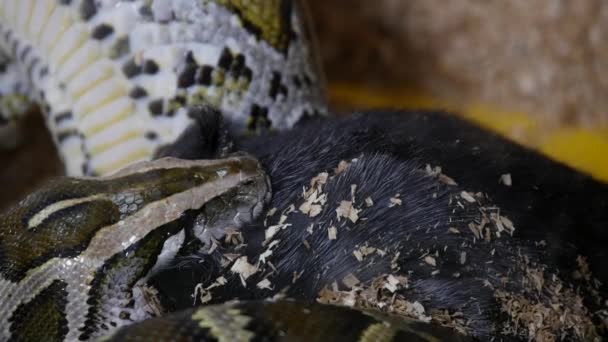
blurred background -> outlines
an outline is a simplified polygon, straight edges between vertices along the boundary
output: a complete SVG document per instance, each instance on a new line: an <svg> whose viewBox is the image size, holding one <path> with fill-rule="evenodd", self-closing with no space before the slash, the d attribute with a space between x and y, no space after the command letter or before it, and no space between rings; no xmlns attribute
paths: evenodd
<svg viewBox="0 0 608 342"><path fill-rule="evenodd" d="M574 1L556 0L519 1L441 0L305 0L308 4L310 15L318 42L320 59L327 77L329 98L332 108L337 111L369 108L446 109L592 175L597 179L608 181L608 2L601 0ZM40 115L30 115L21 125L27 128L27 137L17 151L0 151L0 179L4 187L0 193L0 208L31 190L51 175L61 174L62 169Z"/></svg>
<svg viewBox="0 0 608 342"><path fill-rule="evenodd" d="M363 108L443 108L468 118L486 127L608 182L608 2L601 0L574 1L556 0L519 1L439 0L307 0L319 42L321 59L327 76L331 103L336 109Z"/></svg>

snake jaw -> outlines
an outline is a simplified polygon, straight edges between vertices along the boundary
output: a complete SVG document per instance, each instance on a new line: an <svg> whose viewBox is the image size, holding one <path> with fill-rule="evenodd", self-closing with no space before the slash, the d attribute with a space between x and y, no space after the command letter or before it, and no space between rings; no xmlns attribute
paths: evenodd
<svg viewBox="0 0 608 342"><path fill-rule="evenodd" d="M142 318L145 314L133 291L133 286L143 283L171 261L183 245L186 236L181 218L188 212L197 212L204 217L207 240L223 234L228 227L238 227L255 219L269 191L267 177L256 159L247 154L219 160L198 160L192 161L170 158L140 163L111 176L99 178L88 177L59 179L40 189L0 218L0 248L7 257L0 260L0 322L0 337L23 336L34 332L19 324L29 322L23 317L38 314L36 301L50 301L65 313L65 319L56 324L68 324L65 339L92 338L114 327L125 325ZM53 336L54 332L42 331L45 336Z"/></svg>
<svg viewBox="0 0 608 342"><path fill-rule="evenodd" d="M269 201L272 194L270 181L267 175L260 170L252 179L248 179L244 173L239 176L243 180L243 184L237 189L206 203L199 211L192 228L195 236L206 246L202 249L203 254L213 250L214 241L220 240L225 237L227 232L231 230L236 231L247 224L251 223L260 216L263 211L264 207Z"/></svg>

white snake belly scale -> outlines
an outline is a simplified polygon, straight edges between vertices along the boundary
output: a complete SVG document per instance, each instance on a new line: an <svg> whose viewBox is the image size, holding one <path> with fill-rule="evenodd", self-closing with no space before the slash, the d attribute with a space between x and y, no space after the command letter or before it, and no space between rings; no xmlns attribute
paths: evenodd
<svg viewBox="0 0 608 342"><path fill-rule="evenodd" d="M104 0L100 1L88 0L1 0L0 5L0 55L3 61L3 71L0 75L0 125L20 117L30 100L39 103L46 114L46 120L69 175L106 175L134 162L151 159L158 148L174 141L191 122L188 111L192 106L204 104L218 108L237 129L288 128L303 117L326 112L318 69L309 46L310 37L303 23L303 15L298 2L278 0L265 1L215 0Z"/></svg>

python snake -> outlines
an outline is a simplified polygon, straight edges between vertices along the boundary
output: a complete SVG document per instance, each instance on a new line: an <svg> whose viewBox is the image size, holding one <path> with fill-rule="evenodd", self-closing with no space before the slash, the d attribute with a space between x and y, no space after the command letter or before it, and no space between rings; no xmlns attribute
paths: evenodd
<svg viewBox="0 0 608 342"><path fill-rule="evenodd" d="M245 155L223 159L188 161L168 157L149 162L137 163L112 176L91 178L59 178L37 190L0 217L0 340L23 341L66 341L98 339L116 341L193 339L199 341L249 341L258 338L298 340L303 337L315 340L331 338L371 341L411 340L436 341L446 338L456 341L469 339L454 334L451 330L411 319L393 318L377 313L317 304L309 305L286 301L218 305L182 311L166 317L154 318L159 308L149 292L148 280L195 241L202 244L198 250L209 250L214 241L221 240L228 230L236 230L258 217L270 196L270 181L255 158Z"/></svg>
<svg viewBox="0 0 608 342"><path fill-rule="evenodd" d="M270 194L268 180L251 157L237 157L223 160L187 162L169 158L147 163L162 147L173 143L192 123L191 109L203 104L219 109L236 130L286 129L305 117L325 112L322 84L298 2L289 0L253 1L225 0L110 0L104 1L82 0L1 0L0 5L0 128L7 128L25 114L32 102L40 105L68 175L114 175L103 178L62 178L44 186L0 217L0 340L86 340L99 337L124 325L150 317L153 310L146 301L144 288L146 280L186 246L186 235L195 235L208 249L213 239L220 238L228 227L237 227L255 218ZM408 326L389 328L382 317L359 337L388 339L407 333ZM321 311L321 318L332 310L345 317L362 313L345 309L292 307L288 304L253 304L252 310L287 306L299 320L307 321L296 313ZM137 327L115 335L174 339L187 332L191 338L197 332L180 329L165 337L167 330L138 332ZM232 312L229 306L181 314L180 326L207 312L220 316ZM210 337L247 333L243 326L231 332L229 322L221 323ZM187 212L196 212L197 223L192 226L181 222ZM340 338L341 329L332 329L325 321L319 328ZM311 326L322 322L315 315ZM215 316L203 321L213 325Z"/></svg>
<svg viewBox="0 0 608 342"><path fill-rule="evenodd" d="M188 234L180 218L188 211L197 211L199 217L192 233L209 243L212 237L220 238L228 227L237 228L258 216L270 195L268 179L254 158L242 156L210 161L186 161L169 158L136 164L108 178L61 178L33 193L0 218L0 340L84 340L99 336L110 329L149 317L150 313L144 302L140 288L149 276L175 256Z"/></svg>
<svg viewBox="0 0 608 342"><path fill-rule="evenodd" d="M0 96L0 126L21 117L30 101L39 103L46 114L46 122L64 162L68 175L106 175L137 161L151 159L158 147L172 143L192 122L188 109L201 103L218 108L237 130L244 129L289 128L303 117L326 112L320 76L310 46L310 36L304 25L299 2L291 0L102 0L0 0Z"/></svg>
<svg viewBox="0 0 608 342"><path fill-rule="evenodd" d="M0 217L0 340L165 340L186 339L222 341L270 339L348 339L365 341L414 340L468 340L451 330L418 321L381 315L377 312L286 301L214 305L153 318L162 308L148 283L177 256L195 253L202 263L209 261L220 238L260 224L253 222L270 196L269 180L256 160L246 154L213 161L185 161L168 158L145 163L179 140L194 123L201 104L219 109L234 131L284 129L309 116L325 112L322 84L298 2L289 0L126 0L18 1L0 0L0 51L3 67L0 74L0 125L10 125L21 117L31 102L40 103L69 175L112 176L99 178L61 178L41 188ZM360 269L354 257L332 264L344 252L372 239L356 227L374 228L398 238L396 243L377 234L379 246L400 248L400 241L410 241L408 214L405 210L387 232L382 218L358 222L349 233L340 229L340 239L333 243L317 232L309 243L303 224L327 225L332 222L290 217L286 222L302 229L278 232L267 251L254 251L250 256L272 259L281 269L272 279L277 288L292 285L291 292L315 292L321 282L310 274L301 274L296 259L305 265L328 257L328 267L310 267L307 272L327 276ZM365 171L391 164L391 170L410 170L411 164L372 154L362 156L350 171L336 178L367 175L379 183L372 192L399 208L366 209L372 213L399 212L418 196L426 202L428 192L418 193L420 184L436 185L417 170L383 179ZM421 263L416 255L410 267L416 270L419 283L414 292L428 290L422 282L441 283L443 275L419 276L440 259L423 254ZM521 254L505 247L514 244L529 252L526 244L496 242L498 256L491 261L521 277L521 270L506 264ZM258 292L267 274L256 274L253 289L230 286L245 284L243 278L230 278L228 300ZM472 260L465 263L459 253L463 270L490 277L482 287L500 286L486 264ZM272 167L265 166L272 176L291 170L289 187L302 187L301 177L313 168L293 169L295 165ZM482 327L493 310L477 311L482 320L470 324L475 336L486 336L497 327ZM466 276L460 280L448 279L440 290L456 289L467 294L466 284L482 285ZM463 235L461 241L470 258L493 245L473 244ZM362 146L376 139L367 126L351 135L362 139L356 146ZM384 184L416 191L402 197L380 191ZM430 297L442 303L438 308L460 299L458 294ZM472 289L480 305L497 305L483 296L486 290ZM410 217L417 223L437 218L422 211ZM433 200L426 208L448 215ZM416 229L419 245L432 242ZM307 149L320 142L300 137ZM279 154L271 164L294 160ZM311 259L301 245L318 249ZM314 155L312 164L323 158L310 153L297 154L299 158ZM352 183L337 189L348 190L355 202ZM445 245L442 256L459 251ZM184 293L185 284L172 282ZM463 305L463 311L470 315L471 306ZM585 321L591 314L582 307ZM538 305L546 304L547 298L542 296ZM371 272L382 272L380 263ZM323 145L316 151L326 151L328 145ZM350 137L341 133L336 140Z"/></svg>

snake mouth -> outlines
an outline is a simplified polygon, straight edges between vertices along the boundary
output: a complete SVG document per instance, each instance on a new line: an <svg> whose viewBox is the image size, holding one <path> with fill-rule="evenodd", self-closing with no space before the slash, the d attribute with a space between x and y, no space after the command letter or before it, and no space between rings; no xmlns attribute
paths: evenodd
<svg viewBox="0 0 608 342"><path fill-rule="evenodd" d="M199 210L192 228L195 237L204 243L203 252L208 252L212 250L214 244L225 237L228 232L237 232L243 227L257 219L263 212L266 205L270 200L272 196L271 189L271 183L269 178L258 164L258 168L254 175L234 188L220 195L204 204Z"/></svg>

